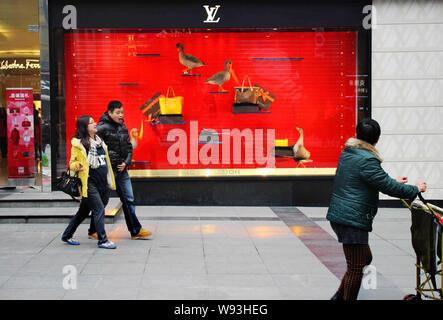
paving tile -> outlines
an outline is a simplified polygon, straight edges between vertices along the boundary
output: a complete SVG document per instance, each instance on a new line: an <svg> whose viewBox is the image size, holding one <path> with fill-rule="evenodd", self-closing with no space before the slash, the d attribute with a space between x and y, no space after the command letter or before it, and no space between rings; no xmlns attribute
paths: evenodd
<svg viewBox="0 0 443 320"><path fill-rule="evenodd" d="M22 289L5 289L1 288L0 291L0 300L59 300L63 298L66 293L65 289L28 289L30 288Z"/></svg>
<svg viewBox="0 0 443 320"><path fill-rule="evenodd" d="M111 264L104 263L100 264L87 264L84 268L81 273L83 275L123 275L127 274L132 275L139 275L143 274L145 267L145 263L127 263Z"/></svg>
<svg viewBox="0 0 443 320"><path fill-rule="evenodd" d="M223 300L282 300L282 295L277 287L273 286L255 287L243 287L245 288L237 287L233 287L226 286L222 287L211 288L209 295L210 299Z"/></svg>
<svg viewBox="0 0 443 320"><path fill-rule="evenodd" d="M209 285L209 279L208 275L204 274L155 274L145 273L142 279L141 286L146 289L161 288L168 288L172 291L180 290L184 287L197 287L195 288L208 287Z"/></svg>
<svg viewBox="0 0 443 320"><path fill-rule="evenodd" d="M54 261L47 263L48 264L42 263L36 263L32 261L27 264L21 268L17 270L17 272L13 275L18 276L32 276L37 277L48 276L55 277L62 276L64 269L68 266L72 266L76 269L78 274L79 274L85 265L85 263L67 263L63 261L62 262Z"/></svg>
<svg viewBox="0 0 443 320"><path fill-rule="evenodd" d="M133 300L137 299L139 292L139 288L120 288L117 290L109 290L109 288L95 288L94 290L88 289L83 289L67 290L63 300Z"/></svg>
<svg viewBox="0 0 443 320"><path fill-rule="evenodd" d="M130 264L135 263L139 264L144 263L147 261L148 254L141 254L137 255L131 254L120 254L116 255L112 252L106 252L106 254L95 254L89 257L88 264ZM122 249L118 251L123 251Z"/></svg>
<svg viewBox="0 0 443 320"><path fill-rule="evenodd" d="M43 275L38 276L40 277L32 276L12 276L3 284L2 289L63 289L63 279L64 275L61 273L58 275L49 276Z"/></svg>
<svg viewBox="0 0 443 320"><path fill-rule="evenodd" d="M139 274L138 275L122 274L116 274L108 275L81 275L77 277L77 289L88 289L92 290L99 289L109 289L111 290L125 288L131 288L135 289L141 287L142 283L143 276Z"/></svg>
<svg viewBox="0 0 443 320"><path fill-rule="evenodd" d="M0 274L0 289L4 284L10 277L11 276L1 276Z"/></svg>
<svg viewBox="0 0 443 320"><path fill-rule="evenodd" d="M194 274L201 275L206 274L206 267L204 263L205 262L188 263L172 264L166 265L163 263L150 263L148 260L144 273L149 275L158 274L170 274L174 275L181 274Z"/></svg>
<svg viewBox="0 0 443 320"><path fill-rule="evenodd" d="M212 287L236 287L245 288L268 287L276 285L272 276L268 274L222 274L216 275L210 274L207 276L208 284Z"/></svg>
<svg viewBox="0 0 443 320"><path fill-rule="evenodd" d="M143 288L139 289L139 293L136 300L207 300L210 292L210 288L204 286L200 287L184 286L177 290L172 290L168 287Z"/></svg>

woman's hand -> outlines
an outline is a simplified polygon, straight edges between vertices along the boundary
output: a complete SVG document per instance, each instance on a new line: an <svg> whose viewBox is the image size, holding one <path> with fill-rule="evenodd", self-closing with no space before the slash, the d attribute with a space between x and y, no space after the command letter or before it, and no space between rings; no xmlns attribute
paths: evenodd
<svg viewBox="0 0 443 320"><path fill-rule="evenodd" d="M83 171L84 169L84 168L81 162L77 162L76 166L78 171Z"/></svg>
<svg viewBox="0 0 443 320"><path fill-rule="evenodd" d="M397 178L396 181L402 184L404 184L408 182L408 178L404 176L401 176Z"/></svg>
<svg viewBox="0 0 443 320"><path fill-rule="evenodd" d="M418 186L419 192L425 192L427 188L426 182L418 182L420 183L416 183L417 188Z"/></svg>

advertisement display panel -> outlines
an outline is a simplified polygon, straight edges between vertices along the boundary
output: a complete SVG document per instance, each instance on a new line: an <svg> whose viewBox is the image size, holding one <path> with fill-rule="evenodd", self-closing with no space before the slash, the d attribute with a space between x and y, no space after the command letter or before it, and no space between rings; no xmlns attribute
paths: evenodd
<svg viewBox="0 0 443 320"><path fill-rule="evenodd" d="M70 142L75 130L75 120L82 115L89 114L98 122L111 100L121 101L124 109L124 122L130 133L134 148L133 159L130 174L134 177L174 177L195 176L332 175L346 140L355 134L357 99L365 94L359 89L367 86L367 79L357 73L357 31L342 30L281 28L207 29L78 29L64 34L65 58L66 120L67 161L69 161Z"/></svg>
<svg viewBox="0 0 443 320"><path fill-rule="evenodd" d="M8 149L8 179L9 185L33 185L34 181L35 173L34 144L34 118L33 95L33 89L27 88L6 88L7 115L7 127Z"/></svg>

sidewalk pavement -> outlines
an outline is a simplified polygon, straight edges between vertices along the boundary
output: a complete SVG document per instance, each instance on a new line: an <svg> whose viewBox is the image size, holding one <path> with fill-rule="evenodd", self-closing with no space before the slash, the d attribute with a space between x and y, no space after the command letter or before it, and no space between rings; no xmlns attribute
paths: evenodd
<svg viewBox="0 0 443 320"><path fill-rule="evenodd" d="M344 255L326 218L327 207L182 207L138 206L136 211L142 225L153 232L153 240L131 240L122 213L115 223L106 225L108 237L118 245L116 250L98 249L96 240L87 239L88 224L82 223L74 237L81 242L80 246L70 246L59 240L66 224L0 224L0 299L62 299L201 300L306 300L327 300L335 293L345 269ZM415 293L415 256L410 239L410 210L380 208L374 223L374 230L370 235L370 244L373 255L372 268L366 273L359 296L359 300L401 300L406 294Z"/></svg>

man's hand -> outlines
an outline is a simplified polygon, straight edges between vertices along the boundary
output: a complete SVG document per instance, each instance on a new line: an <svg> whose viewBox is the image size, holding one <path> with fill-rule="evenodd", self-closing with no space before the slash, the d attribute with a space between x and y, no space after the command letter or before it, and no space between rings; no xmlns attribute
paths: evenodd
<svg viewBox="0 0 443 320"><path fill-rule="evenodd" d="M404 184L408 182L408 178L404 176L401 176L397 178L396 181L402 184Z"/></svg>
<svg viewBox="0 0 443 320"><path fill-rule="evenodd" d="M117 165L117 168L119 172L120 172L124 171L126 167L126 163L124 162L121 163L123 164Z"/></svg>

